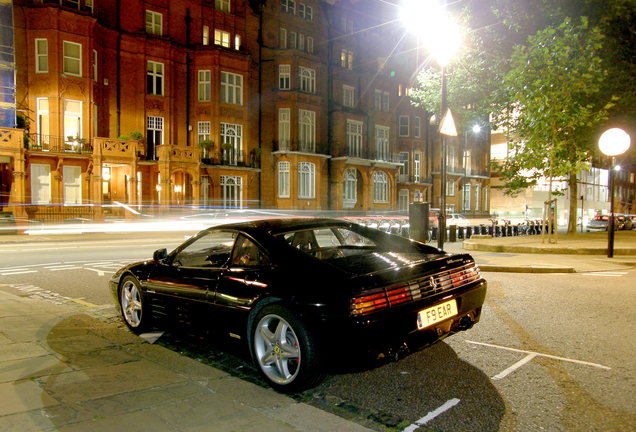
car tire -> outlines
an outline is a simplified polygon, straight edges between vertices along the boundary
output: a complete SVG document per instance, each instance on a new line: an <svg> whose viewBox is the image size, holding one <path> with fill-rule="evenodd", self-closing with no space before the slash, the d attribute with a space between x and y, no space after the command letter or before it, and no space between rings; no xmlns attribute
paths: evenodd
<svg viewBox="0 0 636 432"><path fill-rule="evenodd" d="M324 375L315 336L311 333L305 324L285 307L279 304L269 304L256 313L250 332L250 349L254 363L264 378L275 390L286 393L294 393L316 385L321 381Z"/></svg>
<svg viewBox="0 0 636 432"><path fill-rule="evenodd" d="M127 326L135 333L141 333L150 327L151 315L150 310L141 291L140 284L137 279L132 276L127 276L121 281L119 292L119 303L123 319Z"/></svg>

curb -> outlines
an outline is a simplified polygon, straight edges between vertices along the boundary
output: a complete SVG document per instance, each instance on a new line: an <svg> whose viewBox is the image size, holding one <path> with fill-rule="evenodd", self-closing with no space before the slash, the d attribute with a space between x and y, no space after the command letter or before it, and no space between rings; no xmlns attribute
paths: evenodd
<svg viewBox="0 0 636 432"><path fill-rule="evenodd" d="M581 247L541 247L514 245L497 245L478 243L476 242L464 241L463 244L464 249L468 250L490 252L518 253L531 254L551 254L574 255L607 255L607 248L601 247L597 248ZM636 255L636 248L614 248L614 255L622 255L627 256Z"/></svg>
<svg viewBox="0 0 636 432"><path fill-rule="evenodd" d="M571 267L556 267L534 266L511 266L485 265L478 264L480 271L489 272L498 272L521 273L576 273L575 268Z"/></svg>

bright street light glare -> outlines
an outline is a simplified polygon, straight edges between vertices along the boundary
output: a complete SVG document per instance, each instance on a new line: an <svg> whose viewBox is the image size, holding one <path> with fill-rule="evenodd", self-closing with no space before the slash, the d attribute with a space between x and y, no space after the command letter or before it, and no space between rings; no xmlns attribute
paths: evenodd
<svg viewBox="0 0 636 432"><path fill-rule="evenodd" d="M461 30L457 24L452 20L443 4L438 0L403 0L400 10L400 17L406 28L421 37L430 52L440 66L444 67L448 65L457 52L461 44L462 36Z"/></svg>
<svg viewBox="0 0 636 432"><path fill-rule="evenodd" d="M478 125L474 125L472 128L473 133L477 134L481 131L481 127Z"/></svg>
<svg viewBox="0 0 636 432"><path fill-rule="evenodd" d="M599 148L604 155L611 156L616 156L625 152L630 146L631 140L629 135L623 130L619 128L611 128L604 132L599 139Z"/></svg>

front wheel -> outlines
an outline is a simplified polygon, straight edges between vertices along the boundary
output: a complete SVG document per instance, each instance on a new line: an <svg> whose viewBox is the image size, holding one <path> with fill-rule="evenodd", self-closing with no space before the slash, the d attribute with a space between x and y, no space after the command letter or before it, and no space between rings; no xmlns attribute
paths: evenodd
<svg viewBox="0 0 636 432"><path fill-rule="evenodd" d="M119 301L123 318L127 326L135 333L141 333L149 326L150 316L148 308L144 301L141 291L139 282L133 276L126 276L122 282L119 293Z"/></svg>
<svg viewBox="0 0 636 432"><path fill-rule="evenodd" d="M299 391L317 384L322 379L322 371L315 339L302 322L286 308L280 305L270 305L265 307L256 314L251 332L251 350L253 359L262 374L272 387L277 390L288 393Z"/></svg>

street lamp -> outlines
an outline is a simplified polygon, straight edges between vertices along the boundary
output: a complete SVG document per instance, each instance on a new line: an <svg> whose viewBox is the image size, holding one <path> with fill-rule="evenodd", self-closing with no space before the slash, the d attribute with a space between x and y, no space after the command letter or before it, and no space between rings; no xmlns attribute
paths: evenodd
<svg viewBox="0 0 636 432"><path fill-rule="evenodd" d="M441 143L440 180L440 209L438 219L438 248L443 249L446 226L446 213L447 149L445 135L451 135L444 130L445 120L449 116L452 123L452 116L448 110L447 93L447 81L446 70L448 65L460 47L462 35L458 26L448 13L445 0L403 0L400 12L402 21L408 29L412 31L422 38L432 56L440 66L441 80L440 139Z"/></svg>
<svg viewBox="0 0 636 432"><path fill-rule="evenodd" d="M607 257L612 259L614 252L614 175L615 157L624 153L630 146L631 141L629 135L623 130L619 128L613 128L606 131L600 136L598 145L601 152L606 155L611 157L611 163L609 171L610 203L610 211L608 223L608 248Z"/></svg>

